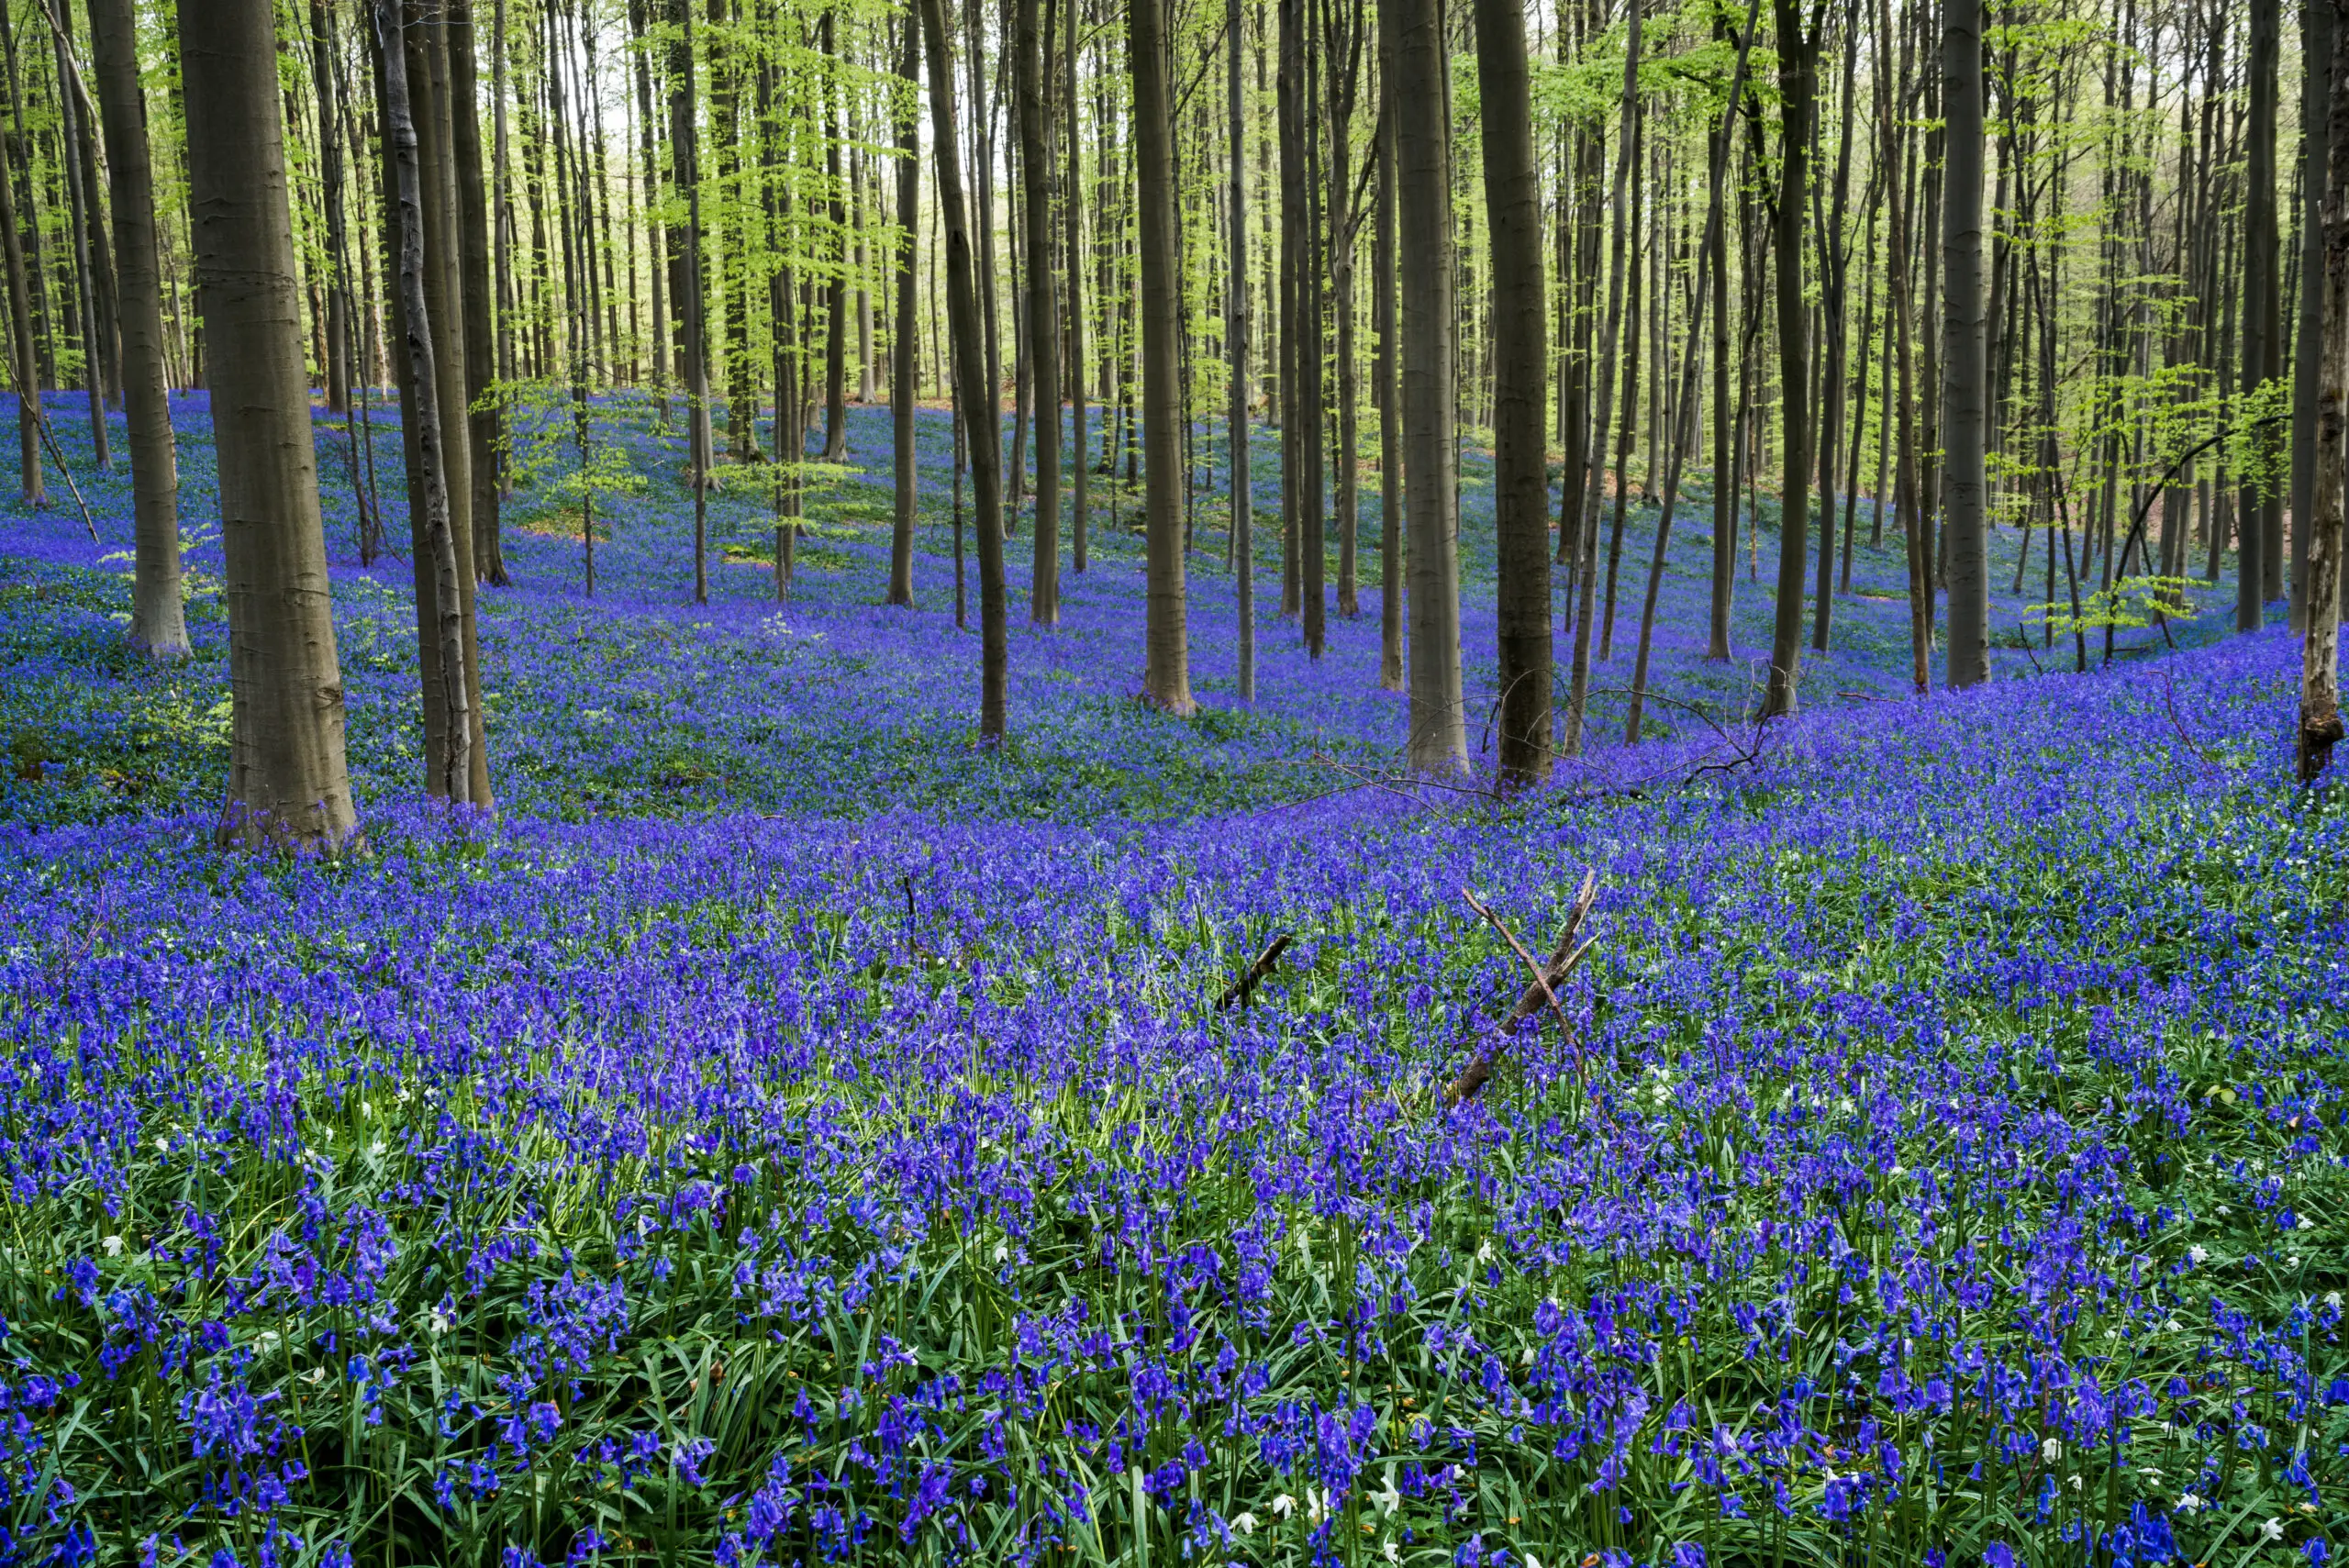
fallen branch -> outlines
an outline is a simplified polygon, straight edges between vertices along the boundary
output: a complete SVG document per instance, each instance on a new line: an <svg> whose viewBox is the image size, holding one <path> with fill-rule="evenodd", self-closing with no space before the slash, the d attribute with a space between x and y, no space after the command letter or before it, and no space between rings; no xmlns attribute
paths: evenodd
<svg viewBox="0 0 2349 1568"><path fill-rule="evenodd" d="M1214 1005L1219 1012L1237 1006L1244 1007L1254 989L1274 971L1281 955L1294 940L1295 932L1283 931L1275 937L1237 981L1219 995Z"/></svg>
<svg viewBox="0 0 2349 1568"><path fill-rule="evenodd" d="M2209 766L2217 768L2221 765L2218 758L2192 737L2184 725L2176 706L2174 693L2174 684L2167 670L2163 671L2163 686L2165 710L2174 728L2183 742Z"/></svg>
<svg viewBox="0 0 2349 1568"><path fill-rule="evenodd" d="M1535 971L1531 983L1523 989L1507 1017L1489 1034L1490 1045L1480 1049L1472 1040L1469 1063L1443 1087L1442 1103L1449 1108L1475 1096L1488 1080L1515 1030L1547 1002L1565 1029L1565 1019L1554 994L1579 965L1596 939L1576 940L1596 899L1596 873L1586 873L1558 944L1547 965ZM1503 933L1532 969L1531 958L1504 927Z"/></svg>

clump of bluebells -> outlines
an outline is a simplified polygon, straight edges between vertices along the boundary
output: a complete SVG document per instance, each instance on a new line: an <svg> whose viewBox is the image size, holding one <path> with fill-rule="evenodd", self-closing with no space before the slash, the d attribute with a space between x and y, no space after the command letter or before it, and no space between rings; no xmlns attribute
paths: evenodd
<svg viewBox="0 0 2349 1568"><path fill-rule="evenodd" d="M2054 678L1792 721L1750 765L1634 794L1557 790L1499 806L1372 791L1151 825L945 817L867 799L833 819L507 817L486 824L378 805L366 856L320 864L218 854L195 815L0 828L1 1562L163 1564L1012 1562L1645 1565L2324 1563L2340 1542L2349 1465L2349 806L2284 784L2293 649L2271 635L2089 679ZM1586 869L1601 879L1592 957L1472 1105L1446 1111L1436 1091L1522 983L1521 961L1461 902L1464 885L1544 942ZM1297 939L1245 1008L1214 1001L1280 930Z"/></svg>

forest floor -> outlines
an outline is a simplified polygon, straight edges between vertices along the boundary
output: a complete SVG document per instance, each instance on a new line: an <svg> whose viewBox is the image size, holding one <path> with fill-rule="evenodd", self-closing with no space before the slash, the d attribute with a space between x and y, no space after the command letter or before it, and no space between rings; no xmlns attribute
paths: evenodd
<svg viewBox="0 0 2349 1568"><path fill-rule="evenodd" d="M669 444L611 413L641 490L609 499L594 600L551 473L507 512L512 589L483 592L481 633L499 818L454 824L419 805L414 624L404 559L360 570L341 430L319 433L363 855L290 864L213 850L228 720L211 466L200 399L180 419L195 658L148 670L126 652L128 487L78 467L99 539L71 505L0 524L0 718L15 759L0 804L0 1155L10 1216L0 1307L0 1562L778 1562L2056 1563L2320 1562L2349 1535L2349 801L2288 784L2296 649L2281 632L2224 639L2221 614L2120 636L2121 657L2087 675L2016 629L2041 592L1998 597L1995 682L1909 701L1899 557L1862 544L1828 655L1805 654L1803 714L1759 731L1738 722L1767 632L1773 527L1737 597L1736 662L1702 661L1710 510L1677 524L1658 641L1657 739L1617 746L1651 524L1630 528L1591 757L1515 801L1401 783L1402 698L1378 690L1375 484L1365 500L1363 606L1315 662L1267 609L1255 706L1233 702L1232 588L1204 495L1189 585L1197 721L1142 707L1140 543L1097 487L1092 570L1064 574L1062 626L1028 627L1024 530L1013 546L1010 738L976 750L977 637L954 629L944 418L926 413L917 609L886 608L887 415L851 415L852 473L814 500L788 602L774 603L758 471L734 467L711 507L711 603L691 604L690 517ZM1465 895L1543 953L1590 873L1589 956L1508 1046L1483 1096L1448 1110L1438 1094L1525 984L1525 963ZM1489 470L1470 454L1464 491L1464 631L1473 716L1491 705ZM1218 1001L1281 934L1291 941L1243 1006Z"/></svg>

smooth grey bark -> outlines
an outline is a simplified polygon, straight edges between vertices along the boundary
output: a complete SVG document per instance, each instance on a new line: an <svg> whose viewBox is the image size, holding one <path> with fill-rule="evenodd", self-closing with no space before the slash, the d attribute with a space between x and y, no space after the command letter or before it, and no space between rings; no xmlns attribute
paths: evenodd
<svg viewBox="0 0 2349 1568"><path fill-rule="evenodd" d="M1796 707L1808 548L1811 439L1804 226L1809 199L1809 164L1814 106L1817 33L1804 33L1798 0L1775 0L1781 105L1780 185L1773 231L1782 453L1780 540L1771 660L1762 712L1770 717L1792 713Z"/></svg>
<svg viewBox="0 0 2349 1568"><path fill-rule="evenodd" d="M1067 137L1067 177L1064 192L1064 247L1066 254L1067 351L1072 408L1071 475L1071 566L1080 575L1086 570L1089 481L1084 274L1082 239L1083 195L1078 87L1078 0L1063 0L1065 20L1063 72L1063 106Z"/></svg>
<svg viewBox="0 0 2349 1568"><path fill-rule="evenodd" d="M72 271L83 352L83 377L96 467L100 473L112 473L113 464L106 410L107 347L102 327L89 215L96 194L85 190L77 96L68 86L56 94L60 133L64 143L59 158L67 195ZM59 83L70 83L70 64L62 34L51 33Z"/></svg>
<svg viewBox="0 0 2349 1568"><path fill-rule="evenodd" d="M1021 214L1026 249L1026 328L1035 438L1035 481L1030 618L1037 625L1055 625L1059 618L1059 486L1062 450L1059 307L1055 297L1052 230L1054 182L1044 55L1044 35L1039 20L1039 0L1015 0L1014 64L1025 198Z"/></svg>
<svg viewBox="0 0 2349 1568"><path fill-rule="evenodd" d="M427 214L417 119L409 88L408 49L404 46L400 0L376 0L376 22L383 52L384 133L396 219L397 284L421 488L413 504L420 517L418 539L419 617L428 618L440 676L437 695L440 700L442 746L428 760L428 789L453 805L471 801L473 721L464 621L460 589L462 575L452 518L445 454L447 430L440 402L442 375L427 279L430 260L425 235Z"/></svg>
<svg viewBox="0 0 2349 1568"><path fill-rule="evenodd" d="M826 345L826 428L823 462L841 462L847 455L846 401L846 343L852 303L848 274L847 211L842 195L841 129L838 78L842 62L837 34L837 6L825 9L819 26L820 48L828 62L827 98L829 121L826 148L829 218L836 249L836 267L829 284Z"/></svg>
<svg viewBox="0 0 2349 1568"><path fill-rule="evenodd" d="M1546 448L1547 338L1540 183L1531 121L1530 73L1522 0L1475 0L1477 67L1483 125L1483 156L1491 271L1494 372L1495 517L1497 573L1498 768L1503 783L1523 786L1542 780L1550 771L1552 726L1552 628Z"/></svg>
<svg viewBox="0 0 2349 1568"><path fill-rule="evenodd" d="M181 0L176 13L184 87L190 204L201 308L215 338L239 345L211 366L227 609L230 630L231 751L225 839L244 843L333 850L353 838L357 826L344 758L344 706L319 507L278 91L274 7L265 0Z"/></svg>
<svg viewBox="0 0 2349 1568"><path fill-rule="evenodd" d="M1230 188L1226 344L1229 384L1227 458L1238 641L1237 696L1242 704L1254 701L1255 662L1252 470L1250 450L1248 380L1250 340L1247 180L1241 0L1227 0L1225 23L1229 45L1227 91L1230 141ZM1082 484L1084 443L1081 428L1076 446L1079 481ZM1063 0L1074 15L1075 0ZM1082 363L1074 352L1072 363Z"/></svg>
<svg viewBox="0 0 2349 1568"><path fill-rule="evenodd" d="M2242 392L2249 399L2280 371L2280 315L2278 306L2276 166L2277 76L2280 44L2280 0L2250 0L2245 187L2243 199ZM2262 623L2265 604L2281 591L2280 513L2255 473L2244 475L2238 504L2239 534L2237 629L2256 630Z"/></svg>
<svg viewBox="0 0 2349 1568"><path fill-rule="evenodd" d="M39 396L40 368L34 330L30 284L16 208L17 172L13 154L16 139L0 133L0 250L5 250L9 307L11 388L17 394L22 495L28 508L37 510L46 506L47 498L40 449L41 416Z"/></svg>
<svg viewBox="0 0 2349 1568"><path fill-rule="evenodd" d="M139 82L132 0L89 0L92 53L106 150L119 275L124 394L133 483L135 541L130 644L155 658L178 657L190 651L182 603L182 567L176 508L176 455L167 395L160 272L145 103Z"/></svg>
<svg viewBox="0 0 2349 1568"><path fill-rule="evenodd" d="M1943 495L1949 624L1944 681L1953 687L1970 686L1989 678L1985 472L1987 418L1982 266L1982 188L1984 134L1982 0L1943 0L1943 71L1945 136L1943 210L1945 466Z"/></svg>
<svg viewBox="0 0 2349 1568"><path fill-rule="evenodd" d="M694 592L696 603L707 602L707 504L710 468L714 455L706 345L698 159L690 0L668 0L671 36L669 61L672 181L685 198L684 222L674 225L670 236L671 298L678 328L681 378L688 403L688 470L695 499Z"/></svg>
<svg viewBox="0 0 2349 1568"><path fill-rule="evenodd" d="M1172 0L1131 0L1129 16L1141 272L1141 355L1147 570L1145 689L1149 701L1170 713L1183 717L1197 711L1189 688L1182 506L1181 432L1183 415L1178 371L1181 312L1174 138L1165 9Z"/></svg>
<svg viewBox="0 0 2349 1568"><path fill-rule="evenodd" d="M2333 749L2343 737L2338 674L2345 478L2349 479L2349 343L2342 329L2349 312L2349 5L2333 4L2331 20L2331 80L2326 118L2328 154L2323 211L2325 308L2318 439L2319 463L2307 550L2308 609L2302 651L2301 689L2296 750L2297 773L2303 784L2312 784L2328 769Z"/></svg>
<svg viewBox="0 0 2349 1568"><path fill-rule="evenodd" d="M983 743L998 743L1005 730L1008 684L1008 630L1003 574L1000 412L996 387L989 384L971 230L963 196L949 36L942 0L919 0L923 47L928 59L937 185L944 235L952 366L961 418L968 422L981 574L982 626L982 701L980 732Z"/></svg>
<svg viewBox="0 0 2349 1568"><path fill-rule="evenodd" d="M919 182L918 107L920 9L910 6L903 17L899 75L907 83L900 104L897 133L896 204L899 228L891 350L895 498L888 601L892 606L912 606L911 559L918 509L916 450L917 350L917 244Z"/></svg>
<svg viewBox="0 0 2349 1568"><path fill-rule="evenodd" d="M2326 251L2323 208L2330 172L2330 75L2333 41L2332 0L2302 0L2301 14L2303 72L2300 122L2302 134L2299 324L2295 342L2294 415L2292 428L2290 512L2291 520L2290 620L2296 631L2307 627L2309 552L2318 466L2317 436L2322 362Z"/></svg>
<svg viewBox="0 0 2349 1568"><path fill-rule="evenodd" d="M1448 53L1442 0L1390 0L1395 17L1392 48L1401 315L1403 434L1409 584L1409 723L1407 756L1411 768L1425 773L1457 772L1466 762L1459 610L1454 270Z"/></svg>
<svg viewBox="0 0 2349 1568"><path fill-rule="evenodd" d="M1379 426L1381 529L1381 637L1380 684L1383 689L1400 692L1405 686L1403 614L1404 497L1397 305L1397 222L1395 206L1396 115L1391 88L1393 70L1391 33L1382 6L1378 38L1380 100L1376 149L1378 187L1373 270L1373 324L1379 346L1373 376Z"/></svg>
<svg viewBox="0 0 2349 1568"><path fill-rule="evenodd" d="M462 359L467 443L465 472L469 484L466 520L473 573L478 580L503 586L511 583L502 554L498 462L501 414L490 394L496 373L491 307L492 267L487 194L484 190L477 111L477 63L472 0L445 0L452 133L451 147L456 197L455 247L463 342Z"/></svg>

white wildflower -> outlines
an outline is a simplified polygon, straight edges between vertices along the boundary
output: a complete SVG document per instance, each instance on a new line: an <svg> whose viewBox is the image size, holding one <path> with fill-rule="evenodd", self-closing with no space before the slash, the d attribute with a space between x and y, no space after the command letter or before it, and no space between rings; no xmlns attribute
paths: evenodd
<svg viewBox="0 0 2349 1568"><path fill-rule="evenodd" d="M2207 1249L2199 1244L2188 1247L2188 1257L2189 1263L2198 1266L2206 1262L2210 1255Z"/></svg>
<svg viewBox="0 0 2349 1568"><path fill-rule="evenodd" d="M2316 1228L2315 1220L2305 1215L2298 1218L2296 1229L2302 1230L2310 1230Z"/></svg>
<svg viewBox="0 0 2349 1568"><path fill-rule="evenodd" d="M1252 1512L1243 1512L1230 1519L1230 1529L1244 1537L1252 1535L1258 1522Z"/></svg>
<svg viewBox="0 0 2349 1568"><path fill-rule="evenodd" d="M2337 1311L2341 1309L2343 1305L2343 1296L2341 1291L2335 1290L2328 1293L2323 1299L2323 1305L2329 1308Z"/></svg>
<svg viewBox="0 0 2349 1568"><path fill-rule="evenodd" d="M2180 1511L2188 1513L2198 1511L2206 1507L2206 1501L2193 1493L2185 1493L2178 1497L2177 1506Z"/></svg>
<svg viewBox="0 0 2349 1568"><path fill-rule="evenodd" d="M1391 1464L1386 1467L1386 1484L1384 1489L1369 1494L1369 1499L1382 1514L1392 1516L1399 1507L1402 1498L1395 1484L1395 1467Z"/></svg>
<svg viewBox="0 0 2349 1568"><path fill-rule="evenodd" d="M118 1235L111 1235L103 1239L101 1245L106 1256L110 1258L118 1257L121 1253L125 1245L123 1238Z"/></svg>
<svg viewBox="0 0 2349 1568"><path fill-rule="evenodd" d="M2062 1458L2063 1446L2059 1440L2049 1438L2043 1440L2042 1451L2043 1462L2049 1463L2054 1463Z"/></svg>
<svg viewBox="0 0 2349 1568"><path fill-rule="evenodd" d="M1390 1540L1384 1544L1382 1553L1384 1560L1391 1563L1399 1563L1401 1560L1400 1549L1397 1543ZM1531 1568L1533 1560L1529 1557L1527 1561Z"/></svg>
<svg viewBox="0 0 2349 1568"><path fill-rule="evenodd" d="M1495 1255L1493 1246L1489 1239L1481 1243L1474 1260L1478 1263L1489 1263Z"/></svg>
<svg viewBox="0 0 2349 1568"><path fill-rule="evenodd" d="M314 1385L322 1382L326 1375L326 1369L322 1366L315 1367L301 1374L303 1382Z"/></svg>
<svg viewBox="0 0 2349 1568"><path fill-rule="evenodd" d="M1275 1496L1270 1506L1272 1510L1277 1517L1286 1518L1294 1513L1297 1500L1292 1496L1285 1493Z"/></svg>
<svg viewBox="0 0 2349 1568"><path fill-rule="evenodd" d="M2281 1540L2285 1532L2283 1521L2277 1518L2270 1518L2260 1527L2259 1535L2262 1542L2270 1542Z"/></svg>

